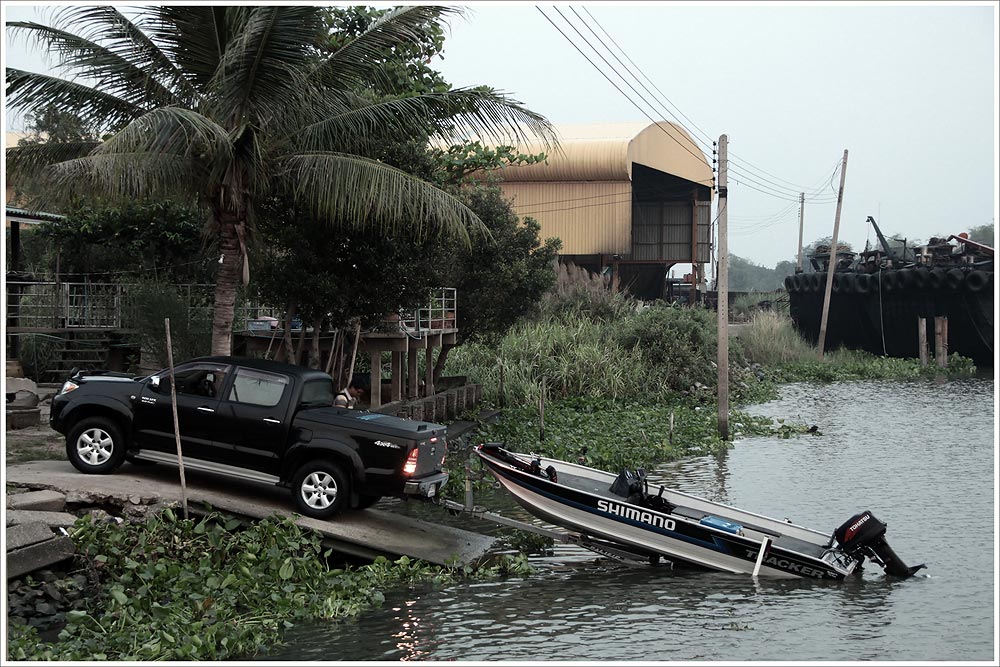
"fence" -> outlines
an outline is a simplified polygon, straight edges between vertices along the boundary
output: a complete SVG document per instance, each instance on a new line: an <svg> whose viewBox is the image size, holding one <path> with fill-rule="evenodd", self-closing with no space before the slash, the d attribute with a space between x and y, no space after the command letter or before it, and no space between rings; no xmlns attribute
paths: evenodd
<svg viewBox="0 0 1000 667"><path fill-rule="evenodd" d="M24 282L10 281L6 283L7 297L7 327L39 329L114 329L127 330L133 328L130 316L136 286L125 283L67 282ZM414 332L455 329L457 325L457 290L453 288L438 288L432 292L427 303L421 307L401 310L383 323L399 330ZM188 305L189 317L210 315L214 286L205 284L182 284L173 286ZM266 316L281 319L282 311L247 297L237 299L234 317L234 330L245 330L248 322Z"/></svg>
<svg viewBox="0 0 1000 667"><path fill-rule="evenodd" d="M9 327L40 329L131 329L133 323L129 321L135 285L119 283L69 282L22 282L10 281L6 283L7 297L7 322ZM214 286L202 284L173 285L179 295L188 305L188 316L210 315ZM263 316L275 316L275 309L245 298L238 301L234 319L234 328L244 329L247 321Z"/></svg>

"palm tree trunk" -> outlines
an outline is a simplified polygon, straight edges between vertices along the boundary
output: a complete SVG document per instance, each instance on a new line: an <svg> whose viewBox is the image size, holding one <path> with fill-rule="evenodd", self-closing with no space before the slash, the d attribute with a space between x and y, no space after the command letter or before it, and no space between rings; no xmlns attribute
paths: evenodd
<svg viewBox="0 0 1000 667"><path fill-rule="evenodd" d="M321 331L324 317L320 317L313 321L313 332L309 354L308 367L312 369L319 369L321 362L320 339Z"/></svg>
<svg viewBox="0 0 1000 667"><path fill-rule="evenodd" d="M222 257L222 261L216 273L212 330L211 351L213 355L232 355L232 330L234 318L237 290L242 276L243 260L235 226L241 221L231 214L217 213L216 218L220 227L219 236L219 250Z"/></svg>
<svg viewBox="0 0 1000 667"><path fill-rule="evenodd" d="M292 322L297 312L297 304L291 302L287 305L283 326L282 348L284 352L284 356L282 360L286 363L293 364L297 363L295 359L295 352L291 334L292 326Z"/></svg>

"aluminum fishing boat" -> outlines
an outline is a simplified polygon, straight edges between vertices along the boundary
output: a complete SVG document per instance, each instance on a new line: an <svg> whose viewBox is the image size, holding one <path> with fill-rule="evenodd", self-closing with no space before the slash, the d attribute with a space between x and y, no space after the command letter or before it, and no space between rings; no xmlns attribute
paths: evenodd
<svg viewBox="0 0 1000 667"><path fill-rule="evenodd" d="M888 575L907 578L925 565L907 566L885 541L886 526L868 511L855 515L830 534L736 508L657 485L649 485L643 470L624 470L618 475L568 462L508 451L501 444L487 443L475 448L478 456L488 470L522 507L537 518L575 533L581 545L606 555L624 554L656 564L661 558L679 567L685 565L764 577L839 580L860 572L866 558L881 566Z"/></svg>

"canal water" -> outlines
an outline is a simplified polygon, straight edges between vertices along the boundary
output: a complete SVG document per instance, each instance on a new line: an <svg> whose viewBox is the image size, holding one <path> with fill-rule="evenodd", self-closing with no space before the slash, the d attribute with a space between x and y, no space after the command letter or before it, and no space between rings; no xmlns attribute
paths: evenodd
<svg viewBox="0 0 1000 667"><path fill-rule="evenodd" d="M352 621L295 628L286 637L288 644L261 659L294 661L728 661L996 661L995 388L991 378L947 382L798 384L784 386L780 400L752 407L752 412L817 426L822 435L743 439L723 455L688 459L659 467L654 475L671 486L763 514L830 531L857 512L868 509L888 525L887 540L906 563L928 565L908 581L887 579L878 567L869 563L860 579L844 582L789 581L621 564L575 547L559 546L549 555L532 559L537 572L529 576L395 592L381 606ZM529 519L503 495L476 500L513 517Z"/></svg>

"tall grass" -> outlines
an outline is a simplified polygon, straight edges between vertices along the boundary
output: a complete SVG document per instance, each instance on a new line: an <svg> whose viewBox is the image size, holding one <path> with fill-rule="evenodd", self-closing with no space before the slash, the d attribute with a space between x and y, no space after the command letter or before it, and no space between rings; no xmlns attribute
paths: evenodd
<svg viewBox="0 0 1000 667"><path fill-rule="evenodd" d="M739 338L739 343L748 359L764 366L776 366L791 362L803 361L816 357L817 349L801 337L795 329L791 319L786 315L771 311L758 311L752 315L747 326L742 329Z"/></svg>

